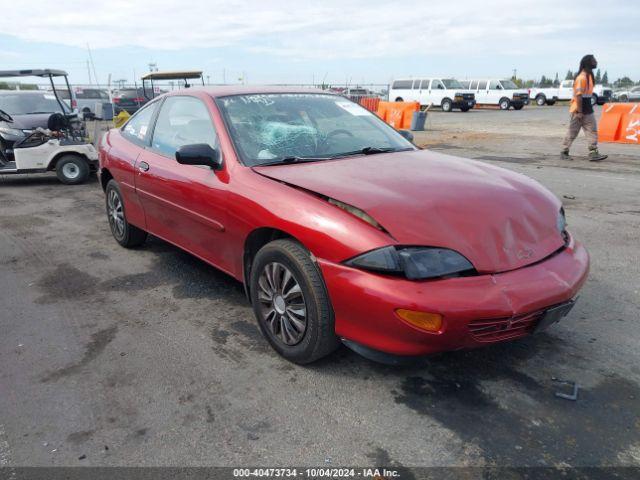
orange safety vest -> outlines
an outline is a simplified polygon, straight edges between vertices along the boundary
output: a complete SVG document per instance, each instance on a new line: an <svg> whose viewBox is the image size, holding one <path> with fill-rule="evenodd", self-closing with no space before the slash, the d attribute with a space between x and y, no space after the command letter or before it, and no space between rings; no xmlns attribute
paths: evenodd
<svg viewBox="0 0 640 480"><path fill-rule="evenodd" d="M570 109L570 113L574 113L578 111L577 98L578 95L586 96L590 97L593 93L593 85L590 77L586 72L582 71L576 78L573 85L573 96L571 102Z"/></svg>

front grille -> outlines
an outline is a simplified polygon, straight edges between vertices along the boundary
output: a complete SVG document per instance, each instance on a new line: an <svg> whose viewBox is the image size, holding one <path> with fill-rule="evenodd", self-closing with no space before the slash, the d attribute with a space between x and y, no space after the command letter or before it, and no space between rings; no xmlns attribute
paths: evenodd
<svg viewBox="0 0 640 480"><path fill-rule="evenodd" d="M472 321L468 326L472 336L476 341L483 342L494 342L514 339L526 336L531 333L537 323L543 315L545 311L538 311L507 318L487 319Z"/></svg>

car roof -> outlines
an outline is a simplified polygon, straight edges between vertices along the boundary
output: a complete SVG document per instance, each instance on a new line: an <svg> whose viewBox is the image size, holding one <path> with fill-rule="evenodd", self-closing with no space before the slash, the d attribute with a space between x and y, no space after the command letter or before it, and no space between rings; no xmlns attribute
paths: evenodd
<svg viewBox="0 0 640 480"><path fill-rule="evenodd" d="M236 95L253 95L283 93L292 93L296 94L305 93L324 94L336 96L336 94L327 90L323 90L314 88L292 87L270 86L256 86L234 85L229 85L225 86L193 87L186 89L173 90L165 95L183 95L186 93L192 93L201 92L215 98Z"/></svg>

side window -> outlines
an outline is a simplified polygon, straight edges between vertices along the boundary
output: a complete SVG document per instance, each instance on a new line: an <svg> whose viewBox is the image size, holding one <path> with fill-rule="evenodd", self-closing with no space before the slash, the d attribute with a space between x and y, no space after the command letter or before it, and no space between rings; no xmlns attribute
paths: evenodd
<svg viewBox="0 0 640 480"><path fill-rule="evenodd" d="M472 90L476 90L478 86L478 81L474 80L475 81L472 81L469 88Z"/></svg>
<svg viewBox="0 0 640 480"><path fill-rule="evenodd" d="M419 89L420 87L420 80L414 80L413 83L413 89Z"/></svg>
<svg viewBox="0 0 640 480"><path fill-rule="evenodd" d="M421 83L421 89L425 90L429 88L430 79L423 79Z"/></svg>
<svg viewBox="0 0 640 480"><path fill-rule="evenodd" d="M489 89L494 90L501 90L502 88L497 80L491 80L489 85Z"/></svg>
<svg viewBox="0 0 640 480"><path fill-rule="evenodd" d="M443 90L446 89L443 83L439 80L433 80L432 85L432 89L439 89Z"/></svg>
<svg viewBox="0 0 640 480"><path fill-rule="evenodd" d="M398 80L393 83L392 89L411 89L412 87L412 81L410 80Z"/></svg>
<svg viewBox="0 0 640 480"><path fill-rule="evenodd" d="M180 96L173 96L166 99L162 106L155 125L152 143L152 148L167 157L174 158L178 148L184 145L206 143L217 149L217 136L207 107L202 101L194 97Z"/></svg>
<svg viewBox="0 0 640 480"><path fill-rule="evenodd" d="M158 104L158 102L155 102L146 106L134 114L132 118L125 124L121 131L123 136L133 142L142 145L145 143L149 129L150 124Z"/></svg>
<svg viewBox="0 0 640 480"><path fill-rule="evenodd" d="M487 81L479 81L478 84L478 88L481 90L486 90L487 86Z"/></svg>

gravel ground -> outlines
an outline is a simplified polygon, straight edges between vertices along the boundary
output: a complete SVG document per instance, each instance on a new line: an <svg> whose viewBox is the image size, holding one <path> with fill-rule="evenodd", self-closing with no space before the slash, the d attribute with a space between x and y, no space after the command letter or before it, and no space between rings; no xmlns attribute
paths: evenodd
<svg viewBox="0 0 640 480"><path fill-rule="evenodd" d="M445 153L481 159L534 177L564 200L571 231L586 244L592 256L592 273L572 314L543 335L479 350L444 354L401 368L377 365L343 348L327 359L307 367L294 366L278 357L261 336L239 283L173 247L156 239L136 250L123 250L112 240L103 210L103 194L96 181L77 187L63 186L51 174L0 178L0 460L2 466L123 465L362 465L417 466L640 465L640 246L640 146L602 145L610 160L597 165L578 157L586 150L583 139L576 143L574 162L561 162L556 157L567 122L566 107L545 107L506 112L483 110L466 113L429 113L428 132L416 134L416 142ZM554 377L578 382L581 388L577 402L557 398Z"/></svg>

